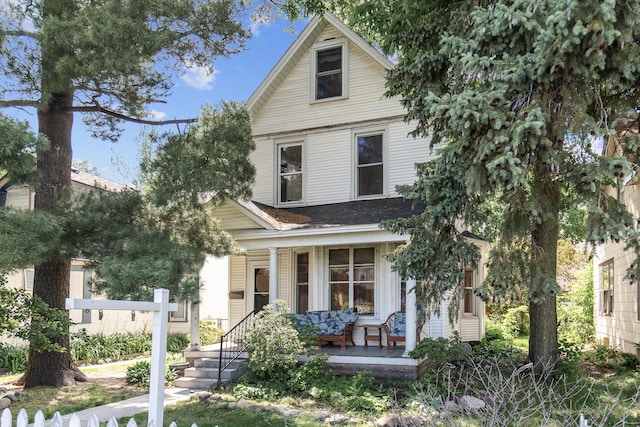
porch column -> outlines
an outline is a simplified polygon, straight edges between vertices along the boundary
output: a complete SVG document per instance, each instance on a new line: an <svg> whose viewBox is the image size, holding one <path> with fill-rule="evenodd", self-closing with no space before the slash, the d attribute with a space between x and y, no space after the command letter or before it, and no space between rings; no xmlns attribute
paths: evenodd
<svg viewBox="0 0 640 427"><path fill-rule="evenodd" d="M199 320L199 304L191 303L190 322L190 336L191 344L190 351L199 351L200 347Z"/></svg>
<svg viewBox="0 0 640 427"><path fill-rule="evenodd" d="M415 349L417 344L417 335L416 337L417 323L416 298L415 288L416 284L415 279L408 279L406 283L406 331L405 352L403 353L403 357L409 357L409 352Z"/></svg>
<svg viewBox="0 0 640 427"><path fill-rule="evenodd" d="M269 250L270 254L269 265L269 304L273 304L276 299L278 299L278 253L277 255L278 247L270 247Z"/></svg>

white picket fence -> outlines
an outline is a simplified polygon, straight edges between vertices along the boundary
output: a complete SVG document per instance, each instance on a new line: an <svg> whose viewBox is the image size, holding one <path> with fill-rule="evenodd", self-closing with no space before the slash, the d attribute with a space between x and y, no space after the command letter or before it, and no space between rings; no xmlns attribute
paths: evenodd
<svg viewBox="0 0 640 427"><path fill-rule="evenodd" d="M46 421L43 412L39 410L35 415L33 423L33 427L99 427L100 423L97 417L94 415L89 419L87 423L83 423L75 413L68 417L68 422L61 416L59 412L56 412L50 421ZM0 427L29 427L28 413L23 409L20 410L13 425L12 412L7 408L2 411L0 418ZM118 427L118 421L113 417L107 421L107 427ZM135 420L132 418L127 422L126 427L138 427ZM176 423L172 422L169 427L177 427ZM154 427L153 423L146 427ZM190 427L198 427L195 423Z"/></svg>

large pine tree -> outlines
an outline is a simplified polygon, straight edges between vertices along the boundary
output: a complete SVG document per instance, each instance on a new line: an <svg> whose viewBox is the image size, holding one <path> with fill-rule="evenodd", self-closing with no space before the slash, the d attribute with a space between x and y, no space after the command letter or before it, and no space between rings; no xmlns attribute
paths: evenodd
<svg viewBox="0 0 640 427"><path fill-rule="evenodd" d="M172 79L186 67L204 67L212 71L215 58L232 54L242 47L247 35L242 25L246 4L229 0L205 2L187 0L101 0L88 2L76 0L39 0L31 1L12 0L1 3L2 17L0 21L0 107L34 108L37 112L38 131L48 139L49 148L38 152L37 163L40 178L36 188L35 210L55 213L61 201L68 195L72 157L71 137L74 115L81 112L98 137L114 139L118 132L118 123L123 120L145 123L147 104L165 99L172 85ZM69 352L39 351L32 344L25 379L25 388L40 385L68 385L85 378L74 366ZM34 294L52 307L63 309L69 288L70 254L53 250L47 253L47 258L35 267ZM68 337L57 340L62 347L69 348Z"/></svg>
<svg viewBox="0 0 640 427"><path fill-rule="evenodd" d="M427 312L438 307L439 300L454 291L452 313L456 313L463 266L479 260L475 248L460 236L460 224L472 225L483 221L481 204L488 197L496 198L504 208L497 239L490 254L489 273L481 293L485 299L508 297L512 283L527 283L531 326L529 357L537 369L554 365L557 357L556 294L561 291L556 281L556 256L559 217L579 203L588 208L587 239L592 242L625 238L631 247L638 249L638 235L630 215L606 189L620 185L623 178L635 175L638 141L632 133L618 134L636 116L640 101L640 2L613 0L511 0L464 1L436 0L366 0L357 4L340 0L327 2L303 1L303 6L319 12L329 7L346 19L353 27L388 53L397 55L397 67L388 73L388 94L400 96L407 110L406 119L415 125L415 135L431 137L433 146L438 147L439 159L418 166L417 183L401 190L404 195L427 205L423 215L385 225L394 232L411 234L411 241L393 254L395 265L404 276L417 278L417 303ZM612 137L621 140L613 156L601 157L598 145Z"/></svg>

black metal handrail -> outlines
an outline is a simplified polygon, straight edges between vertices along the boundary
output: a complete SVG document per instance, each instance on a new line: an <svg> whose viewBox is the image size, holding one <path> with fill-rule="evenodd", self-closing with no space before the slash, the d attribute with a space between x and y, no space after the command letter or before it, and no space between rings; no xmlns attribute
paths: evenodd
<svg viewBox="0 0 640 427"><path fill-rule="evenodd" d="M248 345L245 340L247 330L253 326L253 317L256 312L252 312L221 337L220 345L218 369L218 378L216 388L220 388L222 372L233 362L238 359L243 352L247 349ZM227 343L227 347L225 350L225 343ZM223 360L226 362L223 367Z"/></svg>

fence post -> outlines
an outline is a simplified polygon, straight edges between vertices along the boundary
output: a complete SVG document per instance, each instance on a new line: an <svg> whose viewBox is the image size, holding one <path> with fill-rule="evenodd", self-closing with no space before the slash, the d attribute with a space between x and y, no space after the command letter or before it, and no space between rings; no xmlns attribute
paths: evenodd
<svg viewBox="0 0 640 427"><path fill-rule="evenodd" d="M156 289L154 292L154 302L160 304L160 310L154 312L152 340L151 370L150 375L150 391L149 402L148 427L163 427L164 395L165 369L166 359L166 346L168 327L169 291L165 289Z"/></svg>

